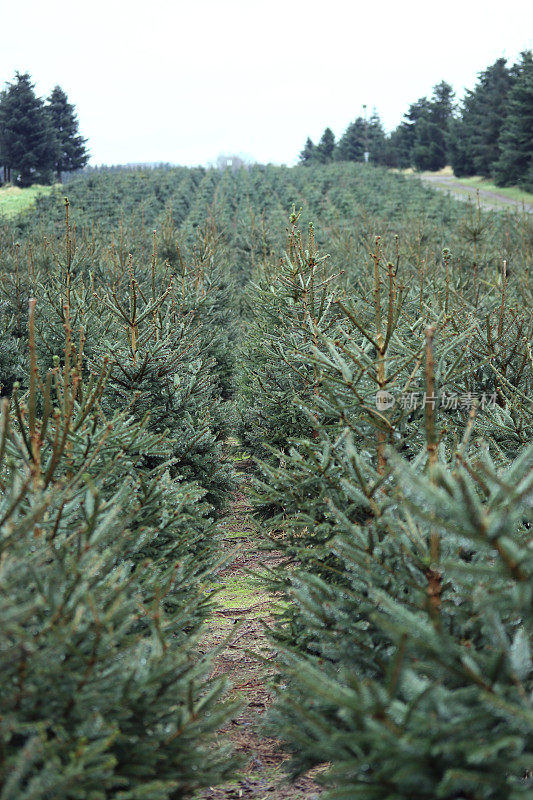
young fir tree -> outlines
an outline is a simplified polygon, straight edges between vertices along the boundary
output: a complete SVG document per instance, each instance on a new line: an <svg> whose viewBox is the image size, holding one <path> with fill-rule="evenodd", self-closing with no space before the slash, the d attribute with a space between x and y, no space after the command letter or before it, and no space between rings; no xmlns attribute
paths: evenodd
<svg viewBox="0 0 533 800"><path fill-rule="evenodd" d="M403 282L396 278L394 265L385 262L379 237L375 244L372 269L359 284L360 290L352 300L339 299L331 314L336 324L328 331L313 330L313 349L299 352L299 368L312 363L315 377L315 392L298 400L303 417L313 429L312 436L292 438L279 462L262 466L263 476L255 502L259 512L270 511L274 548L284 553L288 564L297 564L321 577L340 574L337 559L330 554L329 541L335 536L336 524L328 505L333 502L350 508L347 514L354 523L372 518L374 505L369 487L373 482L378 487L385 468L385 447L393 443L405 453L416 454L420 446L421 409L416 403L411 410L398 403L390 411L376 407L376 392L387 393L392 380L407 393L417 377L423 350L421 322L404 327L402 318L416 314L416 290L413 284L408 290ZM371 464L376 477L363 483L358 492L346 500L343 485L343 468L334 454L347 429L358 449ZM281 638L303 646L307 638L306 626L293 605L289 603L283 616L286 624ZM288 573L282 570L271 576L270 587L278 592L286 587Z"/></svg>
<svg viewBox="0 0 533 800"><path fill-rule="evenodd" d="M40 181L45 183L50 181L51 173L55 165L58 151L58 141L42 100L35 96L29 73L22 74L17 72L13 83L9 84L0 97L0 151L6 179L24 186Z"/></svg>
<svg viewBox="0 0 533 800"><path fill-rule="evenodd" d="M450 291L453 266L448 252L432 275L401 274L400 261L386 262L378 239L369 270L358 281L350 299L340 299L332 328L316 332L312 349L294 348L292 360L301 372L313 366L317 390L304 396L301 411L314 432L290 441L278 461L263 465L256 503L259 512L270 512L271 547L285 556L282 566L267 574L267 583L286 598L274 633L283 685L271 728L292 753L295 775L326 761L332 765L324 777L332 798L348 797L469 799L526 797L532 786L527 764L531 756L531 613L520 631L524 608L529 605L531 576L529 565L531 510L531 452L524 449L533 434L533 413L523 399L529 395L531 380L523 325L503 284L498 309L489 295L478 325L473 317L472 286L459 295ZM484 407L475 421L474 456L467 457L474 419L469 408L444 402L437 421L432 401L445 385L448 395L467 398L481 391L499 398L492 408ZM429 404L411 403L411 390L423 388ZM408 402L388 403L394 387L401 388ZM500 554L497 581L486 580ZM489 458L483 437L489 442L495 458ZM383 405L376 403L376 392L383 394Z"/></svg>
<svg viewBox="0 0 533 800"><path fill-rule="evenodd" d="M436 465L427 476L406 463L394 460L393 484L389 484L390 505L378 501L382 516L371 524L349 522L343 509L331 508L338 521L338 537L331 545L347 576L343 584L300 573L293 579L291 598L307 621L311 643L309 656L284 650L285 676L291 679L291 693L283 692L274 717L276 730L292 752L294 774L326 761L330 766L320 779L329 789L325 797L429 800L433 798L481 800L529 797L532 790L533 722L531 702L533 626L530 598L532 579L531 536L532 448L506 470L498 470L483 450L470 459L463 449L460 462L453 469ZM357 473L362 465L353 450L346 453L353 466L351 482L346 472L346 490L361 486Z"/></svg>
<svg viewBox="0 0 533 800"><path fill-rule="evenodd" d="M39 371L36 358L35 301L31 301L29 321L30 389L21 398L16 386L11 400L3 400L0 430L0 479L2 487L0 541L2 579L0 644L3 656L0 668L0 792L7 798L81 798L154 797L163 800L189 797L196 788L225 779L231 766L227 751L208 744L230 709L220 700L224 685L207 679L209 665L198 653L199 625L209 611L209 599L201 595L206 569L194 552L194 544L203 541L210 527L200 495L194 487L171 479L164 462L170 456L167 443L125 412L102 413L107 368L84 381L80 369L84 354L75 352L68 315L66 319L63 359L55 358L53 368L45 374ZM161 465L155 468L147 466L151 458Z"/></svg>
<svg viewBox="0 0 533 800"><path fill-rule="evenodd" d="M327 330L332 323L331 306L333 295L332 282L335 278L327 271L326 258L318 256L312 225L306 246L296 226L299 215L293 211L288 235L286 256L278 264L267 266L260 282L251 285L248 295L252 319L247 332L242 359L243 368L240 378L241 439L254 455L266 456L273 446L283 453L287 450L290 437L310 434L313 426L298 407L302 398L307 398L317 390L317 374L312 366L302 363L301 352L309 352L315 343L311 322L320 330Z"/></svg>
<svg viewBox="0 0 533 800"><path fill-rule="evenodd" d="M216 378L214 354L206 343L218 341L218 331L207 331L208 323L216 324L216 305L209 307L215 288L208 285L210 265L200 261L190 268L184 265L174 273L170 264L158 261L155 234L149 267L141 267L126 250L115 250L111 262L102 261L95 267L90 266L91 256L77 242L67 200L67 232L54 253L55 267L37 284L37 292L47 298L38 324L38 346L41 363L47 366L60 345L67 307L75 323L80 325L87 366L100 370L107 361L111 367L103 402L105 411L128 406L139 421L148 413L150 431L167 436L172 458L171 474L196 483L206 492L206 499L217 512L223 507L233 486L231 464L224 459L223 444L227 423L221 410L221 390Z"/></svg>
<svg viewBox="0 0 533 800"><path fill-rule="evenodd" d="M531 615L519 630L521 615L532 578L528 566L522 573L517 565L529 564L533 451L523 451L517 462L499 470L487 456L470 463L465 453L472 423L467 426L463 445L455 455L456 469L438 467L437 459L445 457L444 441L437 450L438 433L432 406L426 406L426 437L421 437L420 420L403 419L399 408L374 412L373 437L363 427L365 363L362 352L331 341L320 362L330 361L331 373L322 372L316 419L320 441L296 444L285 464L273 473L270 495L285 494L284 519L275 520L274 546L288 554L292 568L282 576L271 575L271 585L285 589L287 600L276 642L281 651L280 667L291 693L282 692L273 720L292 753L295 775L327 760L333 767L325 777L330 797L431 798L437 796L483 798L526 796L532 788L526 764L531 755L533 729L523 726L531 705L519 710L532 685L530 655L533 632ZM435 396L433 365L444 360L432 352L432 330L426 348L426 396ZM376 378L386 379L399 364L393 349L376 358ZM397 432L411 428L410 440L393 436L389 442L412 455L410 465L396 457L385 435L392 425ZM493 570L494 545L501 556L499 578L485 587L479 580ZM501 623L507 627L507 637L493 653L494 633ZM333 409L321 418L320 411L333 403L340 425L332 427ZM494 431L503 414L495 410L486 430ZM369 336L379 343L359 313L357 317ZM502 536L506 545L493 544L492 536ZM517 687L515 668L519 663L521 685ZM419 475L427 456L428 475ZM467 727L467 740L455 732ZM378 452L375 466L371 461L373 448ZM512 705L517 718L506 718ZM491 629L491 614L500 615ZM511 751L501 752L511 740ZM454 419L445 414L447 427Z"/></svg>
<svg viewBox="0 0 533 800"><path fill-rule="evenodd" d="M47 100L46 108L51 121L52 127L55 132L59 147L55 165L55 170L58 182L62 182L62 173L75 171L84 167L87 163L89 157L85 145L87 140L79 135L78 122L73 105L69 103L66 93L57 85Z"/></svg>
<svg viewBox="0 0 533 800"><path fill-rule="evenodd" d="M177 256L173 260L173 278L181 293L184 314L190 308L201 340L201 350L212 362L211 376L223 403L218 409L220 413L216 421L217 437L229 432L230 402L233 398L236 357L236 345L238 333L236 299L239 293L232 271L232 255L226 241L226 236L213 217L209 217L196 231L196 238L191 248L182 255L178 242L174 240L174 248ZM188 287L184 294L183 285Z"/></svg>

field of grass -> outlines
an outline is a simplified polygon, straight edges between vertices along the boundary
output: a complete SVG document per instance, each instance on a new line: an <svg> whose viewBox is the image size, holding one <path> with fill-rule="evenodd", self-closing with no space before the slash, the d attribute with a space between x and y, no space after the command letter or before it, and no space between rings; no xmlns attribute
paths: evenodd
<svg viewBox="0 0 533 800"><path fill-rule="evenodd" d="M22 188L14 186L10 186L0 187L0 217L14 218L18 215L34 205L36 198L41 195L49 194L52 190L53 186L42 186L37 184L27 188Z"/></svg>

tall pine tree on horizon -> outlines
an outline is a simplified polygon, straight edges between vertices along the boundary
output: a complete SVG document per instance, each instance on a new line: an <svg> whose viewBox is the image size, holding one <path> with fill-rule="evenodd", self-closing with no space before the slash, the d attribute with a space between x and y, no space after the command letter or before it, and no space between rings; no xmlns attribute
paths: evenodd
<svg viewBox="0 0 533 800"><path fill-rule="evenodd" d="M29 73L21 73L17 71L14 79L0 95L0 160L4 167L4 177L8 180L15 180L20 186L28 186L38 181L49 182L56 162L59 146L50 118L42 100L36 97Z"/></svg>
<svg viewBox="0 0 533 800"><path fill-rule="evenodd" d="M500 148L500 156L495 166L495 173L496 181L499 185L504 186L522 183L531 190L533 186L533 52L529 50L522 53L520 62L511 70L516 76L513 86L509 93L506 118L501 133L499 142Z"/></svg>
<svg viewBox="0 0 533 800"><path fill-rule="evenodd" d="M48 99L47 110L59 144L59 150L55 164L55 170L58 182L62 182L62 173L75 171L82 168L87 164L89 156L85 146L87 140L80 135L78 129L78 122L74 107L68 100L67 96L61 87L56 85Z"/></svg>
<svg viewBox="0 0 533 800"><path fill-rule="evenodd" d="M310 164L315 160L316 156L316 147L311 138L309 136L306 141L305 145L299 156L300 163L305 164Z"/></svg>
<svg viewBox="0 0 533 800"><path fill-rule="evenodd" d="M508 95L513 82L513 77L504 58L500 58L480 74L476 88L467 91L463 104L461 116L452 121L450 141L451 164L457 176L478 174L488 178L492 177L495 165L500 155L500 135L506 120Z"/></svg>
<svg viewBox="0 0 533 800"><path fill-rule="evenodd" d="M419 170L437 170L443 168L448 162L448 126L452 117L453 99L454 94L452 88L446 81L442 81L434 87L432 98L422 106L422 113L415 123L413 148L411 154L413 165Z"/></svg>
<svg viewBox="0 0 533 800"><path fill-rule="evenodd" d="M365 149L365 141L366 133L364 120L359 116L356 120L349 124L346 130L338 142L337 151L340 160L351 161L363 161Z"/></svg>
<svg viewBox="0 0 533 800"><path fill-rule="evenodd" d="M318 159L321 163L326 163L332 160L335 148L335 137L331 128L327 127L324 132L316 148L316 152Z"/></svg>

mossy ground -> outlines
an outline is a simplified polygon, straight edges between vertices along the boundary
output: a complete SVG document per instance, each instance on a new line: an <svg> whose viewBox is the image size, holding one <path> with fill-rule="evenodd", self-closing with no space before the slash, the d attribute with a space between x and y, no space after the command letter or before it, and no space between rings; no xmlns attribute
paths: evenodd
<svg viewBox="0 0 533 800"><path fill-rule="evenodd" d="M227 558L216 577L212 588L216 590L217 609L207 623L203 647L206 652L227 642L215 661L213 675L226 675L231 681L231 695L241 701L241 710L219 734L222 739L230 739L236 752L242 757L243 764L239 777L223 786L210 788L195 794L196 800L227 800L235 798L253 798L257 800L309 800L320 797L321 789L309 774L292 784L288 782L284 767L287 756L280 751L277 741L263 735L262 726L264 715L273 699L272 687L274 666L270 667L273 655L265 627L272 623L278 599L265 591L259 576L264 566L274 566L275 556L269 555L266 564L265 553L259 549L258 532L246 495L247 476L242 473L243 491L238 492L228 514L219 524L223 550Z"/></svg>

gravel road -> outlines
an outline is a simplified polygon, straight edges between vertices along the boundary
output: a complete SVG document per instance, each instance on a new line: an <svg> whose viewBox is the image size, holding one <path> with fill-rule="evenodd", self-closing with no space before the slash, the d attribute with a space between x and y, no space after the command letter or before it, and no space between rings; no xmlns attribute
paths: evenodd
<svg viewBox="0 0 533 800"><path fill-rule="evenodd" d="M533 204L525 203L505 196L499 193L464 185L452 177L427 175L419 177L423 182L439 190L449 192L452 196L465 201L469 198L476 199L478 190L481 204L485 207L501 211L503 207L514 207L523 210L527 213L533 213Z"/></svg>

